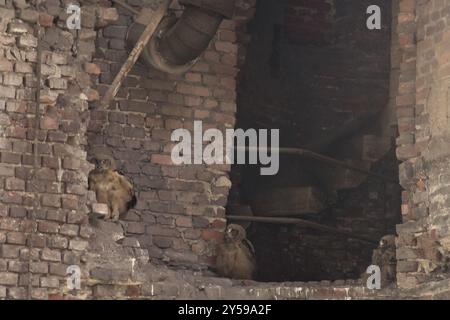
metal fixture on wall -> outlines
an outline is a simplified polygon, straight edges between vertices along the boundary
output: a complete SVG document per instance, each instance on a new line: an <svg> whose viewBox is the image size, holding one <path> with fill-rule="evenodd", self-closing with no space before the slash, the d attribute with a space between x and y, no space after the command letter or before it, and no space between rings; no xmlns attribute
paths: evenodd
<svg viewBox="0 0 450 320"><path fill-rule="evenodd" d="M235 0L179 0L179 2L185 9L180 17L168 16L161 22L152 38L144 49L141 55L141 59L147 64L164 72L174 74L182 74L189 70L195 63L200 55L204 52L215 35L223 19L232 17L234 10ZM127 43L131 48L135 45L137 40L142 33L146 26L135 21L129 28L127 38Z"/></svg>

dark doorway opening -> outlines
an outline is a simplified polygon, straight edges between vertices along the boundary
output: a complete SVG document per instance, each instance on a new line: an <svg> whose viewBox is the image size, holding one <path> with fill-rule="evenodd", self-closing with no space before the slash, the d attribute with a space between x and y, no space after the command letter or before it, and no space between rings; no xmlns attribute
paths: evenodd
<svg viewBox="0 0 450 320"><path fill-rule="evenodd" d="M398 176L398 163L395 153L395 140L396 128L387 121L389 92L391 33L391 1L318 0L314 1L287 0L283 1L259 0L256 15L250 26L252 38L240 77L238 99L237 127L245 129L280 129L280 147L304 148L396 180ZM281 154L279 173L275 176L261 176L258 166L236 165L232 168L232 186L226 214L300 218L354 234L354 238L337 233L288 224L245 223L249 237L256 249L258 269L257 281L311 281L349 279L357 279L371 263L371 255L378 239L388 234L395 234L395 225L401 222L400 206L401 198L399 185L342 167L302 157ZM366 25L368 7L375 4L381 8L382 30L369 30ZM374 239L373 243L357 240L358 236Z"/></svg>

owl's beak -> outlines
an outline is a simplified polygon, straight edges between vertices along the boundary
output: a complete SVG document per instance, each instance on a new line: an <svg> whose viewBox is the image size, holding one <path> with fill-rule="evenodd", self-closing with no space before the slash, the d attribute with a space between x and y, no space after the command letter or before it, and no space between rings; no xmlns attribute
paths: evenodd
<svg viewBox="0 0 450 320"><path fill-rule="evenodd" d="M231 229L227 229L225 233L225 238L230 239L232 239L232 231Z"/></svg>

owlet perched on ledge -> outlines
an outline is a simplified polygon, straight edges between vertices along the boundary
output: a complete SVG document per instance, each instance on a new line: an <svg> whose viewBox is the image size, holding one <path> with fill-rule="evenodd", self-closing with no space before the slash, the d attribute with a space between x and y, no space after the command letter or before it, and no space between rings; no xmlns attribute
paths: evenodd
<svg viewBox="0 0 450 320"><path fill-rule="evenodd" d="M218 246L217 253L216 270L220 276L236 279L252 279L255 271L255 252L252 244L246 238L246 231L242 226L234 224L229 224L226 230L223 243Z"/></svg>
<svg viewBox="0 0 450 320"><path fill-rule="evenodd" d="M109 219L116 221L118 220L120 215L124 214L129 210L134 207L136 203L136 199L133 186L130 180L115 170L114 161L111 157L101 154L94 157L95 169L90 172L88 177L89 189L96 193L97 201L108 205L109 209Z"/></svg>

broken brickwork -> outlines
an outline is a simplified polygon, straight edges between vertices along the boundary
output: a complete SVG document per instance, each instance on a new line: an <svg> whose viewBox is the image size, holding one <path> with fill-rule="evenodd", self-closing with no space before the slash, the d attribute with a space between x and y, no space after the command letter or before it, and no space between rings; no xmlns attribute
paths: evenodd
<svg viewBox="0 0 450 320"><path fill-rule="evenodd" d="M449 245L448 214L448 141L448 64L449 28L448 21L450 6L446 1L400 1L400 10L398 18L398 41L400 48L400 71L398 93L396 101L400 135L398 141L397 156L403 162L400 167L400 181L405 190L402 197L403 201L402 209L403 224L397 226L398 236L397 252L398 266L398 285L403 288L411 288L435 278L446 277Z"/></svg>
<svg viewBox="0 0 450 320"><path fill-rule="evenodd" d="M0 66L1 74L0 97L1 125L1 166L0 181L1 196L0 239L0 297L11 299L35 298L46 299L51 290L59 290L66 280L66 268L70 265L79 265L88 246L88 239L92 232L87 220L87 173L91 167L86 160L86 133L88 116L88 100L98 99L98 95L89 79L89 75L80 68L84 62L89 62L95 50L93 40L96 34L94 28L100 14L92 7L85 7L85 18L80 33L65 28L65 4L58 1L48 1L38 10L28 1L0 1ZM36 109L38 49L38 20L42 28L41 79L40 107Z"/></svg>
<svg viewBox="0 0 450 320"><path fill-rule="evenodd" d="M126 79L110 109L106 111L96 111L93 103L88 132L88 153L101 152L110 154L116 159L119 170L132 179L136 188L138 201L136 208L125 216L127 236L137 240L148 251L151 259L172 265L203 269L214 264L214 248L221 237L226 224L225 213L228 191L231 186L228 176L229 166L225 165L208 166L204 165L173 166L170 154L174 144L170 139L172 131L179 128L193 129L195 119L203 121L203 128L217 128L221 130L234 127L236 107L236 80L240 58L238 40L244 45L246 36L246 23L252 14L255 1L239 1L234 20L224 20L217 35L196 65L188 73L178 76L166 74L138 63ZM128 29L132 21L130 13L119 7L119 19L99 32L95 43L96 51L93 63L99 67L94 70L100 95L104 93L128 55L125 40ZM175 2L172 6L172 12L178 12L180 8ZM140 5L135 1L131 5Z"/></svg>
<svg viewBox="0 0 450 320"><path fill-rule="evenodd" d="M249 40L248 24L255 12L256 0L238 0L234 18L223 22L218 35L193 69L183 76L169 76L137 64L127 79L117 98L107 111L97 111L98 102L128 54L125 45L126 30L131 21L130 13L120 8L116 11L108 1L100 1L98 6L82 5L82 29L77 31L66 29L66 1L47 0L37 9L35 1L15 0L0 0L0 299L34 299L161 298L268 298L279 299L448 298L448 280L442 280L447 272L448 242L448 109L448 18L450 5L443 0L393 0L391 79L389 110L395 110L398 121L397 157L400 161L400 183L405 190L402 195L403 222L397 226L397 287L373 292L356 280L279 283L242 282L218 278L206 269L214 264L214 246L221 238L226 221L225 208L230 187L229 166L173 166L170 160L170 132L179 127L192 129L194 119L203 120L207 126L223 129L236 126L237 86L246 79L237 75L247 56L246 47ZM88 161L97 149L112 154L119 164L119 169L132 179L137 187L138 205L118 224L92 219L92 212L98 209L93 193L87 191L87 175L92 166ZM68 292L66 270L69 265L79 265L82 271L82 290ZM36 114L38 43L37 20L42 25L41 98ZM314 29L302 11L290 11L290 22L283 30L290 30L297 18L303 22L303 30ZM332 1L319 1L326 13L312 15L327 23L336 12ZM325 34L322 25L316 33L324 36L320 43L330 43L335 35ZM289 38L293 43L312 42L296 34ZM141 0L128 1L138 9ZM390 116L387 127L395 123L395 117ZM175 13L181 8L175 3L172 8Z"/></svg>

